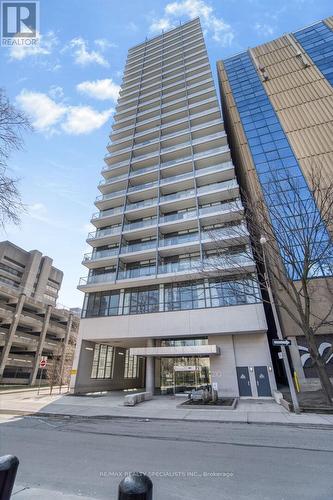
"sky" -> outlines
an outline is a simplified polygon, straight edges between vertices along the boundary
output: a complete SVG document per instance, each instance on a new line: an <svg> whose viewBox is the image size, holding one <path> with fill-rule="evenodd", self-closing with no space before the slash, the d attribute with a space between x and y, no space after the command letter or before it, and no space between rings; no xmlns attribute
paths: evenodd
<svg viewBox="0 0 333 500"><path fill-rule="evenodd" d="M53 264L65 272L59 303L72 307L81 307L84 295L76 289L80 276L85 276L88 270L81 265L83 253L91 250L85 241L88 232L94 228L90 226L90 215L97 210L92 202L99 193L97 189L117 98L128 48L195 17L200 16L212 68L214 75L216 61L303 27L332 14L330 0L183 0L177 1L137 0L40 0L40 43L35 49L0 47L0 87L4 88L11 102L26 112L34 127L34 132L24 134L24 149L11 155L9 162L9 173L19 179L19 186L27 211L18 227L8 225L0 236L1 240L9 240L27 250L37 249L53 258Z"/></svg>

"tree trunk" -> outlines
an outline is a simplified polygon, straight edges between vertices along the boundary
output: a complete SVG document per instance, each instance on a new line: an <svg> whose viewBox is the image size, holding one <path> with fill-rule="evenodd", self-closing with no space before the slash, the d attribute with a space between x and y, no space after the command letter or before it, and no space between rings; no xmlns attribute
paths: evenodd
<svg viewBox="0 0 333 500"><path fill-rule="evenodd" d="M310 355L318 374L322 388L328 404L333 406L333 387L327 372L326 368L325 363L320 354L315 340L315 336L311 328L307 332L306 336Z"/></svg>

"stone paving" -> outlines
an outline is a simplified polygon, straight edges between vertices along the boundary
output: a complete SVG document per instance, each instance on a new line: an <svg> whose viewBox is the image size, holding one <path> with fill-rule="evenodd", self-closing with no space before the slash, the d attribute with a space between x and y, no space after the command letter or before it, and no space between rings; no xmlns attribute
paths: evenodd
<svg viewBox="0 0 333 500"><path fill-rule="evenodd" d="M20 391L1 394L0 413L5 414L34 414L67 415L73 417L115 418L119 417L153 419L207 421L286 425L311 426L327 428L333 427L333 415L315 414L303 414L297 415L289 412L271 399L240 399L235 410L225 409L213 409L205 408L199 409L179 408L180 403L185 399L181 396L156 396L151 400L132 407L123 406L125 392L119 391L83 396L75 396L67 394L54 394L50 396L47 389L43 389L38 396L37 391Z"/></svg>

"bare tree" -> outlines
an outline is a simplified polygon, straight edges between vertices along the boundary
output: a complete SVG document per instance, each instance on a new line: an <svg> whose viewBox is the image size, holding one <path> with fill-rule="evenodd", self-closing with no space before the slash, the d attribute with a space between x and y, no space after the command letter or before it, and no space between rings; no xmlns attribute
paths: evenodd
<svg viewBox="0 0 333 500"><path fill-rule="evenodd" d="M32 126L24 113L13 106L9 101L3 89L0 89L0 226L4 227L7 222L11 223L18 224L20 220L20 212L24 210L18 186L18 179L10 177L7 171L7 162L12 151L21 149L23 146L23 140L22 135L23 131L32 130Z"/></svg>
<svg viewBox="0 0 333 500"><path fill-rule="evenodd" d="M219 273L224 276L227 269L234 272L230 285L234 289L234 293L244 293L244 274L256 281L256 274L250 275L248 263L254 259L262 291L263 300L269 302L267 291L271 284L277 307L298 331L302 333L306 339L312 363L315 368L328 403L332 405L333 389L327 370L326 363L333 351L333 347L322 356L318 349L315 335L319 332L329 332L333 324L333 250L330 232L333 226L333 180L328 184L323 178L320 170L312 169L309 178L309 189L304 186L304 180L287 176L282 179L276 174L272 174L263 191L266 204L259 195L254 202L246 193L242 193L246 224L239 223L228 227L209 231L214 244L215 256L202 268L202 273ZM239 242L249 234L253 245L244 245L240 253L231 253L226 244L226 229L229 238L236 238ZM246 293L257 295L256 286L246 288ZM265 241L264 250L261 242Z"/></svg>

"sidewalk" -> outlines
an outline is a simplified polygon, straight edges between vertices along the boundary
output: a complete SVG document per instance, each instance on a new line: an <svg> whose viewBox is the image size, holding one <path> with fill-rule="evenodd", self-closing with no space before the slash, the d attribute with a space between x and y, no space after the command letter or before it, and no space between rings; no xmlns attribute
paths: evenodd
<svg viewBox="0 0 333 500"><path fill-rule="evenodd" d="M224 423L241 423L307 426L311 427L333 429L333 415L315 414L303 414L297 415L289 412L272 400L240 400L235 410L225 409L197 409L179 408L178 406L186 398L179 396L155 396L152 400L133 407L123 407L124 393L120 391L86 396L78 396L59 394L49 395L47 389L43 389L38 396L36 391L1 393L0 413L14 415L65 416L69 418L127 418L200 421L212 421Z"/></svg>

